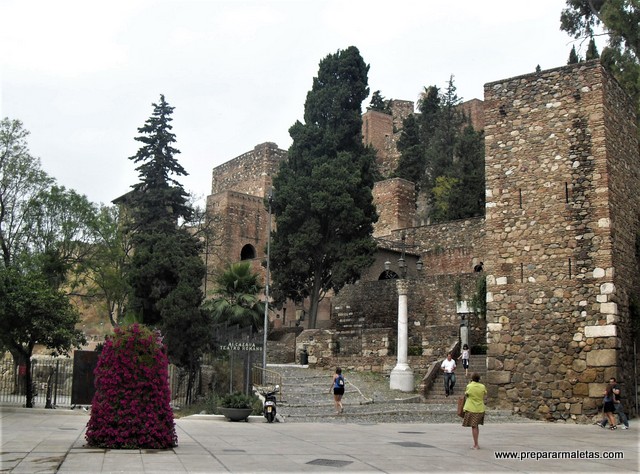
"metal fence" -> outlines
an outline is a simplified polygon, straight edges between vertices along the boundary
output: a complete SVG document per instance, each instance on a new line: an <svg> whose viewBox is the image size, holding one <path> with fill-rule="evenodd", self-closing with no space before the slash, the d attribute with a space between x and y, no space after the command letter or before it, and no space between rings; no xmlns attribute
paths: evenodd
<svg viewBox="0 0 640 474"><path fill-rule="evenodd" d="M51 403L55 406L70 406L72 389L73 369L73 359L67 358L48 358L36 357L31 359L31 376L34 392L33 405L39 407L45 407L47 397L47 390L50 386ZM5 358L0 361L0 403L4 405L13 405L24 406L26 401L26 380L25 367L15 364L11 358Z"/></svg>
<svg viewBox="0 0 640 474"><path fill-rule="evenodd" d="M70 358L56 358L36 357L31 359L31 377L34 390L33 406L42 408L47 406L47 393L49 389L51 406L56 407L71 407L73 380L74 359ZM26 406L26 382L25 367L15 364L12 358L5 358L0 361L0 405L11 406ZM185 372L173 365L169 365L169 380L172 396L172 406L185 406L187 398L187 377ZM201 372L198 372L193 389L197 394L202 391Z"/></svg>

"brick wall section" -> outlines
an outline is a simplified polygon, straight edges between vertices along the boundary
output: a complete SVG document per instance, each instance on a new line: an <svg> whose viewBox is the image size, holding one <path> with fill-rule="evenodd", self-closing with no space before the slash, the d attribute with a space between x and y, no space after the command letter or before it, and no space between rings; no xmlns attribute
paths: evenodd
<svg viewBox="0 0 640 474"><path fill-rule="evenodd" d="M376 163L380 169L387 169L388 153L387 145L389 137L393 135L393 119L391 115L381 112L373 110L367 110L362 116L362 129L363 141L366 145L370 145L374 147L376 151Z"/></svg>
<svg viewBox="0 0 640 474"><path fill-rule="evenodd" d="M413 226L415 217L415 186L412 182L399 178L394 178L376 182L372 191L373 197L373 202L375 206L379 217L378 221L374 226L374 236L379 236L386 235L395 230Z"/></svg>
<svg viewBox="0 0 640 474"><path fill-rule="evenodd" d="M471 100L464 102L460 105L465 114L469 119L473 128L478 131L483 130L485 126L484 113L484 105L482 100L476 99L471 99Z"/></svg>
<svg viewBox="0 0 640 474"><path fill-rule="evenodd" d="M623 354L619 320L628 320L628 306L619 300L626 285L617 275L632 272L624 269L630 262L629 238L619 239L618 235L637 235L637 201L624 195L637 187L637 143L625 144L635 136L627 106L621 116L618 111L622 92L596 61L485 84L486 207L486 244L488 369L487 381L491 397L499 399L499 404L538 418L583 420L597 412L607 378L619 374L619 363ZM612 258L613 247L624 253L618 266ZM612 214L612 187L616 188L618 210ZM636 173L623 173L634 161ZM621 225L619 231L613 232L612 223ZM625 211L634 217L620 218Z"/></svg>
<svg viewBox="0 0 640 474"><path fill-rule="evenodd" d="M391 115L376 111L370 110L366 111L362 117L363 122L362 127L363 142L367 145L372 145L376 151L376 163L379 171L384 178L388 177L394 172L397 167L400 154L397 149L397 140L399 139L403 124L404 119L414 111L414 103L410 101L396 100L389 100L389 106L391 110Z"/></svg>

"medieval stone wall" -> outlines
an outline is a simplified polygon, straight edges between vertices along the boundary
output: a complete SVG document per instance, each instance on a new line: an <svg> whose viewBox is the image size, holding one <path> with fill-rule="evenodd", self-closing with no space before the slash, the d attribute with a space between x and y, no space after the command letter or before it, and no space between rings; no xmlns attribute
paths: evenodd
<svg viewBox="0 0 640 474"><path fill-rule="evenodd" d="M263 197L267 196L271 187L272 177L276 174L281 162L285 160L287 155L286 151L278 148L275 143L268 142L255 146L253 150L243 154L213 169L211 191L212 195L226 191L234 191L251 195Z"/></svg>
<svg viewBox="0 0 640 474"><path fill-rule="evenodd" d="M636 243L640 235L640 165L637 124L633 104L609 74L603 74L604 125L606 138L608 197L609 221L604 220L601 224L610 226L612 237L613 286L611 294L602 288L597 298L604 305L614 306L606 318L606 324L599 328L589 328L590 333L607 335L615 326L617 351L617 378L621 383L625 403L628 408L636 395L633 390L634 361L631 317L629 309L631 298L640 296L640 257Z"/></svg>
<svg viewBox="0 0 640 474"><path fill-rule="evenodd" d="M565 67L491 83L485 85L486 206L485 269L487 276L488 384L491 397L496 397L501 406L513 408L529 416L551 419L583 418L597 412L605 382L611 376L625 377L618 372L620 353L619 319L628 319L628 309L616 302L619 287L626 285L617 277L618 272L629 275L638 271L622 268L631 258L617 266L611 255L619 233L637 235L637 209L624 209L635 217L619 218L623 208L632 203L621 194L638 187L637 174L623 175L620 170L638 161L637 145L624 143L637 135L623 133L631 128L628 112L621 117L613 102L622 93L598 62ZM616 185L620 209L614 213L620 230L612 228L611 185ZM629 252L628 242L619 241L620 249Z"/></svg>

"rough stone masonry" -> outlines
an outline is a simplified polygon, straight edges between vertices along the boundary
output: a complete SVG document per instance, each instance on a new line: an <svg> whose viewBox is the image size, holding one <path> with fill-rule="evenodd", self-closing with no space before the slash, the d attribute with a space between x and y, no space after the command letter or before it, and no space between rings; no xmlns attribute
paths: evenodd
<svg viewBox="0 0 640 474"><path fill-rule="evenodd" d="M598 62L590 62L485 84L486 194L486 250L487 298L488 386L501 405L535 418L584 420L597 412L607 380L613 375L623 382L627 403L632 403L633 365L630 300L639 283L637 249L640 181L637 133L631 101Z"/></svg>

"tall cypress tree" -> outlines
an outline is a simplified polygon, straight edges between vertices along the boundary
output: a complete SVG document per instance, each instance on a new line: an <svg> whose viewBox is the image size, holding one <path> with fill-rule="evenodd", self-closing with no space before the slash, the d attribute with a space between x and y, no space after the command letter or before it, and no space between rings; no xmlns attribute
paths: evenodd
<svg viewBox="0 0 640 474"><path fill-rule="evenodd" d="M326 57L320 62L319 71L305 102L304 124L298 121L289 129L293 142L289 150L288 159L281 167L274 181L275 192L272 207L277 219L277 230L273 235L271 250L274 297L281 300L289 298L300 302L309 297L310 327L315 327L319 302L328 290L338 290L347 283L354 282L371 262L376 246L371 235L377 217L371 191L376 178L374 151L362 144L361 103L368 95L368 68L357 49L353 46Z"/></svg>
<svg viewBox="0 0 640 474"><path fill-rule="evenodd" d="M567 63L568 64L576 64L580 62L580 59L576 52L575 45L571 48L570 54Z"/></svg>

